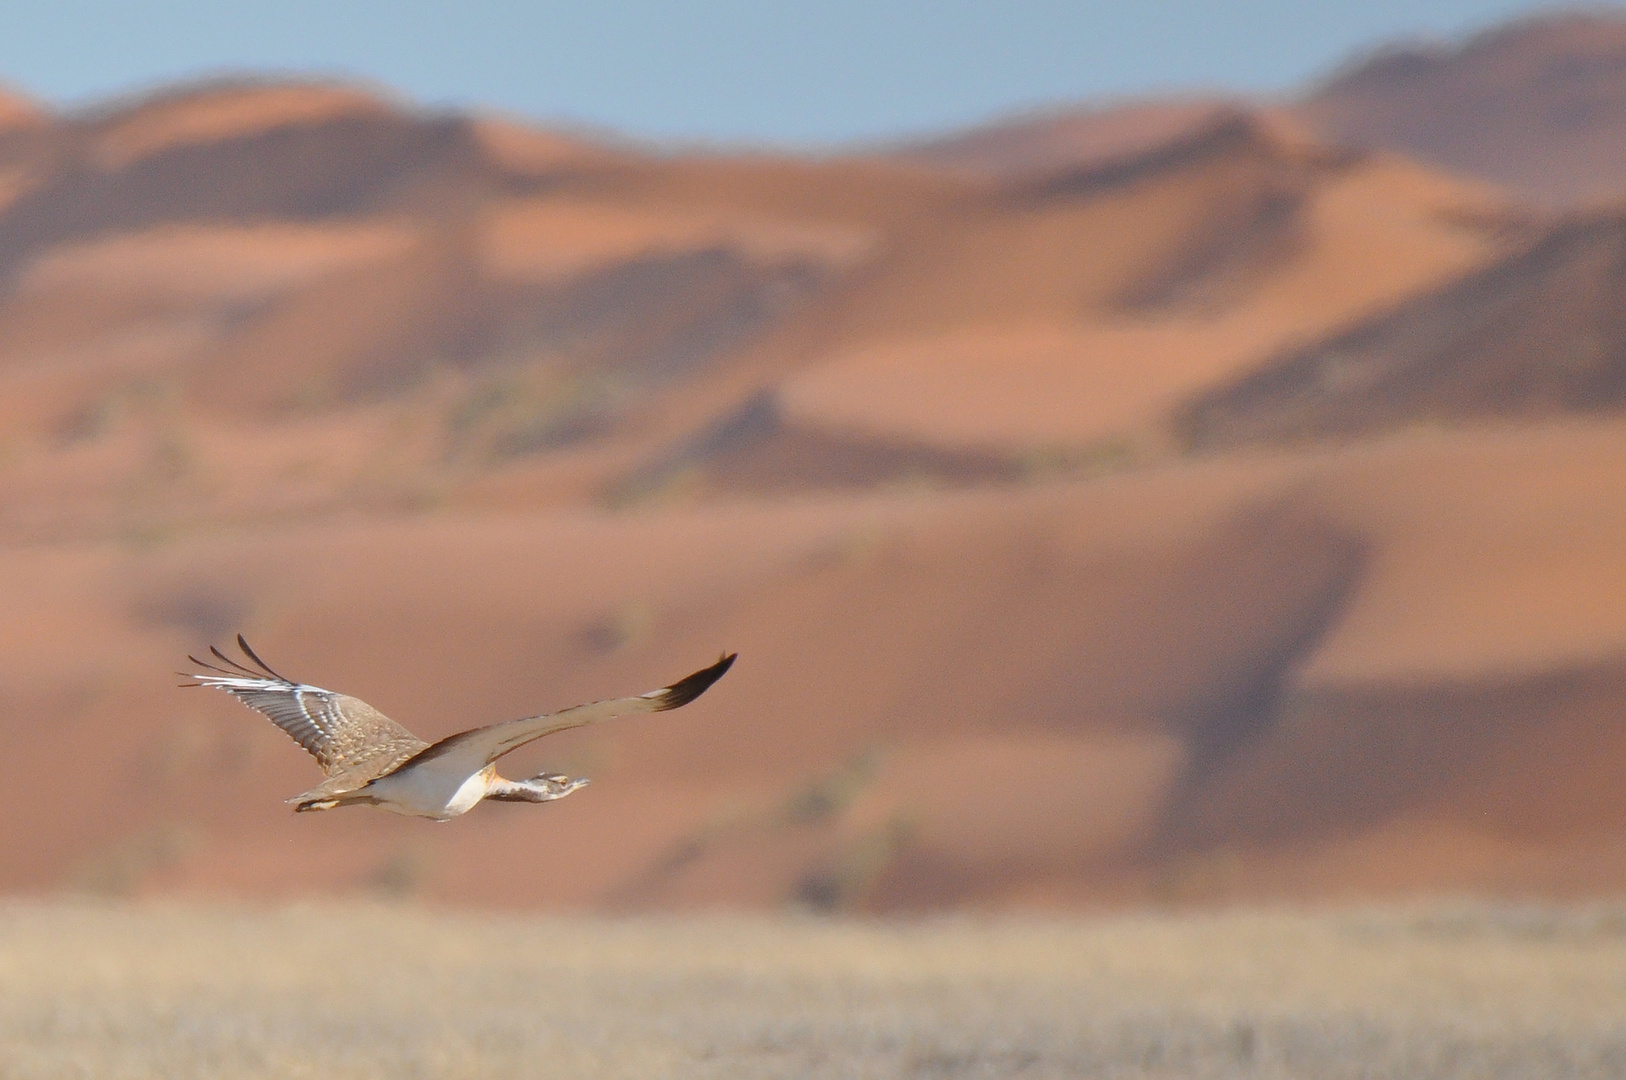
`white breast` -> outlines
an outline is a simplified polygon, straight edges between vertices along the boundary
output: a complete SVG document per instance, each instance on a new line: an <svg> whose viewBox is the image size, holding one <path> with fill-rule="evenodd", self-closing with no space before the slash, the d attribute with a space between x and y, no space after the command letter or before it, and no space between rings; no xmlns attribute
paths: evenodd
<svg viewBox="0 0 1626 1080"><path fill-rule="evenodd" d="M403 815L427 817L443 821L461 815L474 807L487 794L490 767L465 778L436 769L431 761L422 767L406 769L377 780L366 790L377 799L381 808Z"/></svg>

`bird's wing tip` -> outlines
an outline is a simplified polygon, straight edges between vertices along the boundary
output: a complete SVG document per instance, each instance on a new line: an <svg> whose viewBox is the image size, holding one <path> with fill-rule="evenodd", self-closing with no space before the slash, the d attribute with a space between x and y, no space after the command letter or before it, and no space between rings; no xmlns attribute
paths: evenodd
<svg viewBox="0 0 1626 1080"><path fill-rule="evenodd" d="M737 658L737 653L724 654L715 664L690 674L659 693L659 707L662 711L677 708L696 699L727 672Z"/></svg>
<svg viewBox="0 0 1626 1080"><path fill-rule="evenodd" d="M261 670L256 670L228 656L213 644L209 648L209 653L219 662L204 661L188 653L187 660L213 674L201 674L197 672L177 672L185 677L200 680L200 685L218 685L221 677L238 680L268 681L291 687L297 684L271 669L249 645L243 635L238 633L237 642L245 657L253 662Z"/></svg>

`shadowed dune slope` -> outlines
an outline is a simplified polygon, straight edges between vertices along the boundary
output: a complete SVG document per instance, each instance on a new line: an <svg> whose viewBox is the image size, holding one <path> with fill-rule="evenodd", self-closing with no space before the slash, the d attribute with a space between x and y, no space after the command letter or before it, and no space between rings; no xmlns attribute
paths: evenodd
<svg viewBox="0 0 1626 1080"><path fill-rule="evenodd" d="M1183 409L1179 424L1187 444L1202 448L1252 441L1344 437L1411 424L1444 424L1482 418L1536 418L1573 413L1616 413L1626 401L1626 344L1621 325L1622 246L1626 223L1618 214L1584 216L1561 222L1530 245L1492 265L1339 334L1282 355L1227 385L1207 390Z"/></svg>

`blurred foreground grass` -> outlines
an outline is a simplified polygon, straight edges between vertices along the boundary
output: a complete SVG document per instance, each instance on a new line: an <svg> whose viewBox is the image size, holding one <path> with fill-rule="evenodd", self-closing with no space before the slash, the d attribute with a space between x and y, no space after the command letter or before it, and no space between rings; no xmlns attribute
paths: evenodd
<svg viewBox="0 0 1626 1080"><path fill-rule="evenodd" d="M13 902L0 907L0 1078L229 1078L324 1076L398 1078L945 1077L1626 1077L1626 909L1516 909L1466 905L1405 910L1118 916L1071 920L950 918L901 924L751 916L591 918L483 916L361 904L273 908Z"/></svg>

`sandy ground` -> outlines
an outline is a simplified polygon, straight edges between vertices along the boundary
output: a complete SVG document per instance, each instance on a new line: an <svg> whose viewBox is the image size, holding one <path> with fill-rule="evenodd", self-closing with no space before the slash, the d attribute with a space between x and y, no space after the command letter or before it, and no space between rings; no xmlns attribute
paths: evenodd
<svg viewBox="0 0 1626 1080"><path fill-rule="evenodd" d="M791 918L589 920L476 918L381 906L255 908L12 903L0 911L0 1073L12 1078L369 1077L1080 1077L1619 1077L1626 1068L1626 914L1617 908L1529 909L1441 906L1403 910L1150 915L1081 921L854 922Z"/></svg>

